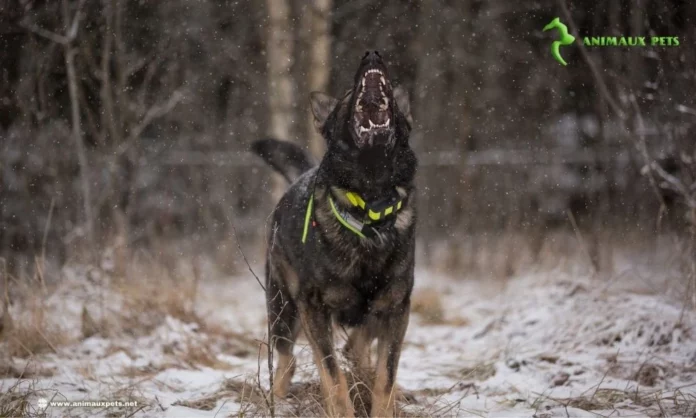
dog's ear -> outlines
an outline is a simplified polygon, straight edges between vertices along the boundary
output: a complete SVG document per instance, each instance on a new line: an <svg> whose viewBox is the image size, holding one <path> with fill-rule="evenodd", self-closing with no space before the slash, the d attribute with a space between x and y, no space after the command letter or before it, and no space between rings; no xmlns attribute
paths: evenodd
<svg viewBox="0 0 696 418"><path fill-rule="evenodd" d="M318 92L312 92L310 95L310 105L312 113L314 117L314 124L316 129L321 132L324 125L329 116L333 111L338 103L338 99L332 97L324 93Z"/></svg>
<svg viewBox="0 0 696 418"><path fill-rule="evenodd" d="M410 103L410 99L407 90L400 86L399 86L394 89L394 93L393 93L397 106L400 111L406 118L410 124L413 124L411 113Z"/></svg>

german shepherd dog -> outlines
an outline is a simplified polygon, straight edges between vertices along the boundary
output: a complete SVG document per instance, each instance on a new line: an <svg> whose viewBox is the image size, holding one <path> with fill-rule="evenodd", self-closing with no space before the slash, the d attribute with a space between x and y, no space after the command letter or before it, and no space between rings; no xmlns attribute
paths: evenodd
<svg viewBox="0 0 696 418"><path fill-rule="evenodd" d="M276 397L286 396L295 367L293 346L301 326L311 346L318 369L327 414L331 416L355 416L346 381L334 352L333 324L352 329L343 353L356 367L370 367L369 353L372 342L377 339L377 358L372 389L371 416L393 416L395 412L395 379L403 341L409 318L410 298L414 281L414 237L416 220L414 182L417 160L408 142L411 126L408 99L404 91L393 87L385 65L377 51L366 53L361 62L352 86L340 100L321 93L312 93L310 102L316 125L327 142L327 151L318 167L313 168L309 157L298 147L287 142L268 139L256 141L252 149L292 184L275 208L270 229L266 265L266 294L272 342L279 356L273 388Z"/></svg>

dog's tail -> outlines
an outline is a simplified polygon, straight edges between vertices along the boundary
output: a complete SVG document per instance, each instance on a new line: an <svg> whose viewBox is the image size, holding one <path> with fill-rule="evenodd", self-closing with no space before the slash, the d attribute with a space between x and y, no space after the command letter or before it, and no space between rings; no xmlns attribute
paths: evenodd
<svg viewBox="0 0 696 418"><path fill-rule="evenodd" d="M259 156L269 165L281 174L288 182L292 183L302 174L313 167L313 163L310 157L298 146L291 142L268 138L259 140L253 142L251 147L253 152Z"/></svg>

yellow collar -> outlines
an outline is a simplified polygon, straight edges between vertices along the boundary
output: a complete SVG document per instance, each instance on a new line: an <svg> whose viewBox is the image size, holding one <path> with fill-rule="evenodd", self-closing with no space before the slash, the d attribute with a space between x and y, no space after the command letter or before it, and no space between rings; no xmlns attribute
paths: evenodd
<svg viewBox="0 0 696 418"><path fill-rule="evenodd" d="M401 209L406 198L401 196L395 188L390 195L373 202L366 202L358 193L339 189L331 189L328 197L332 212L338 220L344 227L362 238L377 236L381 236L378 229L385 225L393 225L396 219L396 215ZM314 193L310 197L307 207L302 238L302 242L305 243L307 237L313 209ZM349 203L355 208L361 209L364 213L363 219L359 219L354 216L347 210L343 210L334 203L334 197L338 200Z"/></svg>

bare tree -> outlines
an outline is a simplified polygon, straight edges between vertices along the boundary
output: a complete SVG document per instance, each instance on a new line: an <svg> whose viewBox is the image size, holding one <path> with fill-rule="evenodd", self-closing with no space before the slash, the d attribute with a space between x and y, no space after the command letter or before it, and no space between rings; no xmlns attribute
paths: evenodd
<svg viewBox="0 0 696 418"><path fill-rule="evenodd" d="M62 12L65 35L54 33L33 25L24 25L31 31L62 46L64 50L64 56L71 107L71 114L72 136L74 140L80 168L80 179L82 192L85 227L90 248L94 248L95 241L94 236L94 217L92 213L92 207L91 190L89 180L90 176L86 151L82 128L78 86L78 79L75 67L75 57L77 50L75 45L82 16L82 9L86 0L81 0L73 17L70 16L69 4L66 0L62 2Z"/></svg>
<svg viewBox="0 0 696 418"><path fill-rule="evenodd" d="M411 140L420 157L419 180L427 198L418 202L426 213L419 234L424 241L442 239L442 228L452 231L452 239L523 222L531 230L540 222L557 227L570 227L566 214L572 205L580 230L590 225L616 226L633 207L645 221L661 213L667 228L685 206L696 226L696 159L693 148L696 108L691 97L694 55L689 48L582 48L581 42L563 51L575 64L562 68L548 55L549 43L555 35L539 28L558 13L567 24L575 23L583 34L673 34L691 40L694 3L673 4L652 0L573 2L571 21L556 2L498 4L471 0L384 2L337 0L269 0L259 3L203 0L194 10L186 0L163 2L62 0L51 2L11 2L0 18L0 254L28 253L41 246L50 201L56 199L47 248L83 249L78 245L51 245L67 235L70 243L87 243L87 233L106 243L116 224L126 226L129 245L145 245L151 235L206 230L216 237L225 234L227 210L234 214L244 239L256 240L271 196L256 191L269 178L248 167L259 163L246 154L249 142L263 134L299 143L318 157L326 146L309 116L308 93L313 90L340 92L354 73L357 58L368 48L383 52L399 86L410 89L415 124ZM630 181L644 165L648 181ZM276 199L285 186L277 176L273 188ZM33 153L19 152L25 144L31 144ZM79 26L72 25L81 4Z"/></svg>
<svg viewBox="0 0 696 418"><path fill-rule="evenodd" d="M309 11L304 22L307 38L309 42L309 53L307 77L308 86L310 91L326 91L329 83L331 56L331 18L330 14L332 7L333 0L312 0L308 6ZM321 157L325 148L324 140L314 127L314 118L309 110L309 106L306 106L307 123L308 141L310 152L317 158ZM301 99L300 103L306 102Z"/></svg>
<svg viewBox="0 0 696 418"><path fill-rule="evenodd" d="M294 45L293 33L290 20L291 16L290 4L288 0L266 0L268 16L268 32L266 44L266 56L268 67L268 72L270 124L268 128L268 134L276 138L285 140L294 139L294 111L293 106L295 99L295 90L291 72L293 60ZM273 195L279 199L284 188L283 183L278 175L274 175Z"/></svg>

